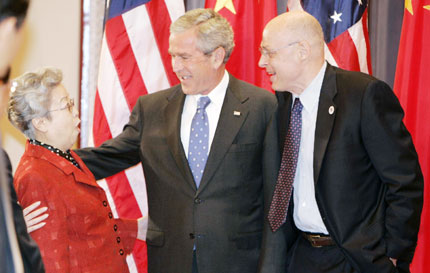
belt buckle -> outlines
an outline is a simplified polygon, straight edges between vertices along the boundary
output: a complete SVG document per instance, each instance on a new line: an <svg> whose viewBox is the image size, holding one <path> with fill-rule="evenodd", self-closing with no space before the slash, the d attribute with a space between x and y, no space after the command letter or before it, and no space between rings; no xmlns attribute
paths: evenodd
<svg viewBox="0 0 430 273"><path fill-rule="evenodd" d="M312 247L319 248L323 247L321 246L323 245L318 245L316 240L314 239L318 239L322 237L321 236L317 234L313 235L307 235L310 237L311 241L311 243Z"/></svg>

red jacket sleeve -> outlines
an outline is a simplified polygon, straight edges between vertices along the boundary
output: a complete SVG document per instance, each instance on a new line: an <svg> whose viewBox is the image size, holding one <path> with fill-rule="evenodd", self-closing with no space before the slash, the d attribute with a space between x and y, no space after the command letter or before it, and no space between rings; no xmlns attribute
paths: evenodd
<svg viewBox="0 0 430 273"><path fill-rule="evenodd" d="M55 189L57 187L52 183L58 183L58 181L50 181L37 173L27 173L15 180L14 183L17 193L19 201L24 208L37 201L41 201L41 207L46 206L48 209L49 217L45 220L46 224L44 227L31 233L31 235L40 247L43 261L45 265L46 272L69 272L69 243L67 227L66 207L60 196Z"/></svg>

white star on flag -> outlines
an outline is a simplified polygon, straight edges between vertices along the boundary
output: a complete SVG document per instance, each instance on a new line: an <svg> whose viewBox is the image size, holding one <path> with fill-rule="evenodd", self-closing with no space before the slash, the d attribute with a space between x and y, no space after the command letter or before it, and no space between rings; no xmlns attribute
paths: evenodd
<svg viewBox="0 0 430 273"><path fill-rule="evenodd" d="M337 13L335 10L334 13L332 16L329 17L333 19L333 22L334 24L339 21L341 22L342 21L340 17L341 17L342 13Z"/></svg>

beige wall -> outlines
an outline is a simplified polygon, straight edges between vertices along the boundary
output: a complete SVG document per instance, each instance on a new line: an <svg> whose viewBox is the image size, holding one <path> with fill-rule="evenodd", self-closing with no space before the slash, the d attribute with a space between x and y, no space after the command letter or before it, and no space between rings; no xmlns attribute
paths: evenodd
<svg viewBox="0 0 430 273"><path fill-rule="evenodd" d="M63 83L73 98L75 98L75 102L79 101L80 44L81 20L81 0L31 0L31 3L26 23L24 27L24 38L22 47L20 52L12 66L12 77L16 77L26 71L36 69L43 66L51 66L59 68L63 71L64 77ZM2 144L11 158L13 167L15 169L24 150L25 137L10 124L4 115L0 123L2 135Z"/></svg>

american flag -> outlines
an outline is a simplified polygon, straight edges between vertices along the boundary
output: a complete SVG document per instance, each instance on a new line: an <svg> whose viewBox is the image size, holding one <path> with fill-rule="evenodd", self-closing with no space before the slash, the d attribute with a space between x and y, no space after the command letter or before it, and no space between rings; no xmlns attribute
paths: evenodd
<svg viewBox="0 0 430 273"><path fill-rule="evenodd" d="M128 122L130 113L139 96L155 92L169 87L179 82L172 70L168 48L169 29L171 22L175 20L185 12L183 0L111 0L108 10L101 50L97 92L95 98L93 128L90 138L89 145L99 146L106 140L116 136L122 131L124 125ZM115 217L132 218L137 218L147 214L147 206L146 189L141 164L99 182L106 192ZM126 258L131 272L147 272L146 244L138 241L131 256Z"/></svg>
<svg viewBox="0 0 430 273"><path fill-rule="evenodd" d="M372 73L371 69L370 48L368 32L368 0L288 0L288 10L302 9L306 11L318 19L323 29L326 44L325 53L327 61L331 64L348 70L359 71L370 74Z"/></svg>

